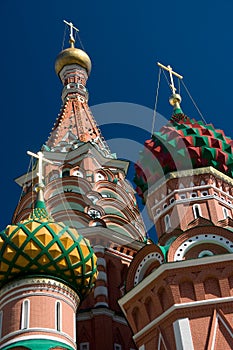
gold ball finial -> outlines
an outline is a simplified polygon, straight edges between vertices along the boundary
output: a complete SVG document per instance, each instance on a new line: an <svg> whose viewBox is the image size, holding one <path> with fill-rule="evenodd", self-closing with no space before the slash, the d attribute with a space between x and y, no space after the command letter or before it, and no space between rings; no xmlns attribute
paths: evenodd
<svg viewBox="0 0 233 350"><path fill-rule="evenodd" d="M86 52L80 49L74 47L74 43L72 41L71 46L71 47L64 50L59 53L56 59L55 64L55 71L58 76L60 72L64 66L73 64L77 64L79 65L87 70L88 75L90 75L91 69L91 61L89 57Z"/></svg>
<svg viewBox="0 0 233 350"><path fill-rule="evenodd" d="M182 100L180 95L175 93L174 94L173 93L169 99L169 102L173 107L177 105L178 104L179 106Z"/></svg>

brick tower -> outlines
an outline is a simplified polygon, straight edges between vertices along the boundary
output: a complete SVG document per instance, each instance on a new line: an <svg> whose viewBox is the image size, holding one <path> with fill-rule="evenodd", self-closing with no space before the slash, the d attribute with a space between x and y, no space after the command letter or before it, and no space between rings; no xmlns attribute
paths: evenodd
<svg viewBox="0 0 233 350"><path fill-rule="evenodd" d="M48 213L44 202L42 190L42 182L39 181L37 188L37 198L34 209L28 218L16 224L9 225L5 230L0 233L0 293L1 297L0 304L0 348L4 350L9 349L49 349L72 350L76 349L76 312L81 300L89 293L96 279L96 258L88 241L78 234L77 230L70 228L62 222L56 223Z"/></svg>
<svg viewBox="0 0 233 350"><path fill-rule="evenodd" d="M48 140L42 147L40 152L51 163L44 163L43 167L45 188L44 195L46 206L56 222L61 221L70 227L78 230L81 235L89 240L97 257L97 263L98 277L92 292L83 302L77 316L77 336L78 350L98 350L102 349L127 350L135 349L131 331L118 304L117 300L123 295L124 283L128 267L134 256L145 244L145 229L138 208L134 194L134 190L125 179L129 163L118 159L112 154L97 125L88 105L88 94L86 83L91 70L91 61L86 52L75 47L73 32L76 28L71 23L67 23L70 27L70 47L62 51L58 56L55 63L55 70L63 85L62 96L62 107ZM36 175L39 163L37 162L29 173L21 176L16 181L23 189L23 195L15 211L13 218L14 224L27 218L36 199L35 194L32 190L36 183Z"/></svg>
<svg viewBox="0 0 233 350"><path fill-rule="evenodd" d="M138 252L130 266L126 283L126 295L120 300L120 304L133 331L136 344L140 350L193 350L224 350L233 348L233 274L232 270L233 256L233 219L233 141L221 130L215 129L213 125L191 119L184 114L180 107L181 98L174 91L170 101L174 108L171 120L147 141L136 168L137 191L146 203L149 214L155 225L158 236L158 244L148 244ZM168 67L171 77L174 72ZM170 84L174 89L173 79Z"/></svg>

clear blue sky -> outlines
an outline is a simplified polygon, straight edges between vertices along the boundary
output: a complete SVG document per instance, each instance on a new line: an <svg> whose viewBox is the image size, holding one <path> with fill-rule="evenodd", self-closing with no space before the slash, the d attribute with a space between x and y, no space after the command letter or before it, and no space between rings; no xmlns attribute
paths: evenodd
<svg viewBox="0 0 233 350"><path fill-rule="evenodd" d="M130 1L80 1L42 0L37 2L24 0L1 1L0 5L1 53L0 57L1 69L1 150L2 170L0 176L1 215L0 222L2 230L9 222L20 195L20 190L13 180L27 171L29 161L26 150L38 151L47 138L61 106L61 84L54 71L54 60L61 49L64 31L63 19L73 22L80 30L80 36L83 44L92 59L93 67L88 84L90 95L90 105L113 102L129 102L153 109L157 84L158 70L155 63L159 61L166 65L170 64L175 70L184 76L184 81L207 121L224 130L228 136L233 136L232 96L233 68L233 24L232 20L233 6L232 0L217 1L213 0L191 2L182 0L172 1ZM167 100L170 93L166 84L161 84L158 111L169 119L171 110ZM199 119L198 114L184 90L182 108L187 115ZM104 135L107 140L114 137L114 130L110 128L104 128ZM140 138L140 135L136 135L138 144ZM151 115L144 117L153 119ZM111 123L115 122L111 116Z"/></svg>

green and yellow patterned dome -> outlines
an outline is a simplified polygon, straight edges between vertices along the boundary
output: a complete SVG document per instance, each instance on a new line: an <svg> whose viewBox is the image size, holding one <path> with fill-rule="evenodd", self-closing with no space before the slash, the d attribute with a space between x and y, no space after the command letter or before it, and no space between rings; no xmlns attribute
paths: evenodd
<svg viewBox="0 0 233 350"><path fill-rule="evenodd" d="M57 223L48 215L44 201L38 200L34 209L28 220L24 220L15 225L9 225L0 234L0 287L11 280L23 276L50 276L58 279L66 283L76 291L82 299L89 293L96 279L96 258L88 240L79 235L75 229L70 228L61 222Z"/></svg>

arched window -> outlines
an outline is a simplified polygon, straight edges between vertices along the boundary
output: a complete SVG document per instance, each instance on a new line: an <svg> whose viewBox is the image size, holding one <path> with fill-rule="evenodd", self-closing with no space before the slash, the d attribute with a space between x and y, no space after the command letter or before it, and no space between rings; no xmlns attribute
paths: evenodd
<svg viewBox="0 0 233 350"><path fill-rule="evenodd" d="M199 259L200 258L209 256L213 256L214 255L212 251L208 250L204 250L202 251L198 254Z"/></svg>
<svg viewBox="0 0 233 350"><path fill-rule="evenodd" d="M30 309L30 301L27 299L23 301L21 313L21 329L25 329L29 328Z"/></svg>
<svg viewBox="0 0 233 350"><path fill-rule="evenodd" d="M201 216L201 210L200 205L196 204L194 205L193 206L193 211L194 217L195 219Z"/></svg>
<svg viewBox="0 0 233 350"><path fill-rule="evenodd" d="M171 225L170 216L168 214L164 217L165 228L166 232L170 227L171 229Z"/></svg>
<svg viewBox="0 0 233 350"><path fill-rule="evenodd" d="M62 310L61 309L61 303L60 301L56 301L55 308L55 327L57 331L61 331L62 318L61 315Z"/></svg>

